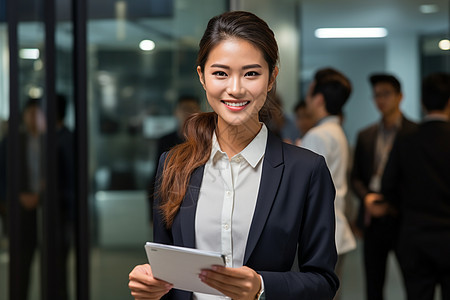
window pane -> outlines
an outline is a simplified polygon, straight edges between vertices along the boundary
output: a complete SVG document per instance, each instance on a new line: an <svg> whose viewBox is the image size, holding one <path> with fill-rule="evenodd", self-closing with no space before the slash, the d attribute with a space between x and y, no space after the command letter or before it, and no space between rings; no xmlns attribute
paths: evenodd
<svg viewBox="0 0 450 300"><path fill-rule="evenodd" d="M6 218L7 211L6 200L7 187L6 180L6 158L6 144L4 140L6 135L9 115L9 59L8 55L9 51L8 42L8 27L0 15L0 279L0 299L7 299L8 291L9 285L8 287L9 276L8 272L9 266L9 255Z"/></svg>

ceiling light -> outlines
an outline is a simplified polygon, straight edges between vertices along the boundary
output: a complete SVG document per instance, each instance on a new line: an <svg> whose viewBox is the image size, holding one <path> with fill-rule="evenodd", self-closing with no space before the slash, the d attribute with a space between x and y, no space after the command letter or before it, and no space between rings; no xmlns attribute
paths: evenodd
<svg viewBox="0 0 450 300"><path fill-rule="evenodd" d="M150 40L142 40L139 45L139 48L144 51L150 51L154 50L155 46L156 46L154 41Z"/></svg>
<svg viewBox="0 0 450 300"><path fill-rule="evenodd" d="M439 7L435 4L427 4L425 5L420 5L419 9L421 13L428 14L435 13L439 11Z"/></svg>
<svg viewBox="0 0 450 300"><path fill-rule="evenodd" d="M381 38L387 36L388 32L387 32L386 28L380 27L367 27L365 28L320 28L315 30L315 36L318 38Z"/></svg>
<svg viewBox="0 0 450 300"><path fill-rule="evenodd" d="M39 49L33 48L24 48L19 50L19 57L23 59L38 59L40 54Z"/></svg>
<svg viewBox="0 0 450 300"><path fill-rule="evenodd" d="M442 50L450 50L450 40L446 39L444 39L439 42L439 48Z"/></svg>

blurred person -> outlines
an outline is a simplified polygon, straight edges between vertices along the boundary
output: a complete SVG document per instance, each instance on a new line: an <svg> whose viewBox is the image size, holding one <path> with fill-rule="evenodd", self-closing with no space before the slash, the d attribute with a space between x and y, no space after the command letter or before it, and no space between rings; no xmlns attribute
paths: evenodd
<svg viewBox="0 0 450 300"><path fill-rule="evenodd" d="M348 144L347 139L341 125L341 119L339 116L351 93L352 88L350 82L347 77L337 70L330 68L325 68L317 71L307 93L306 100L307 109L316 125L308 131L301 141L300 146L306 148L324 156L331 173L336 190L335 206L336 224L336 234L335 238L338 256L338 262L336 268L337 275L341 277L342 266L344 257L346 253L356 248L356 242L345 214L345 207L347 192L347 181L349 154ZM335 299L339 299L339 291L338 293Z"/></svg>
<svg viewBox="0 0 450 300"><path fill-rule="evenodd" d="M157 192L155 200L154 242L219 252L225 255L226 267L216 266L202 270L198 276L201 281L223 293L226 297L215 296L174 289L172 284L153 277L150 264L137 265L129 275L131 294L136 299L242 299L332 299L339 284L334 269L336 254L334 235L334 186L323 157L305 149L284 143L261 122L261 117L272 99L278 73L278 47L273 32L263 20L250 12L233 11L211 18L200 42L197 63L198 76L213 112L194 114L185 124L186 142L176 146L162 156L158 168ZM295 257L298 258L297 270L292 270Z"/></svg>
<svg viewBox="0 0 450 300"><path fill-rule="evenodd" d="M57 278L58 299L64 300L68 298L68 284L67 280L68 264L68 255L74 238L75 202L75 194L74 141L74 135L64 123L67 105L67 100L64 95L58 94L56 98L56 130L57 152L56 160L57 170L57 194L58 212L57 227L54 231L58 249L54 252L58 255L53 259L57 260L59 267L55 278Z"/></svg>
<svg viewBox="0 0 450 300"><path fill-rule="evenodd" d="M294 121L289 115L284 112L284 108L283 101L280 95L277 93L274 97L273 105L277 106L275 110L279 113L273 113L270 119L267 123L268 128L277 135L285 142L292 144L299 138L299 133Z"/></svg>
<svg viewBox="0 0 450 300"><path fill-rule="evenodd" d="M165 152L170 150L174 146L182 143L184 140L183 132L182 132L185 121L189 117L193 114L201 112L200 100L196 97L191 95L181 95L178 100L174 111L174 115L177 120L177 127L174 131L167 134L163 136L158 139L157 146L156 159L159 160L160 156ZM149 219L152 223L153 209L154 189L156 170L149 183L148 188L149 214Z"/></svg>
<svg viewBox="0 0 450 300"><path fill-rule="evenodd" d="M385 202L381 193L381 179L387 159L388 159L395 136L402 131L407 131L415 127L414 123L405 118L399 108L403 97L400 83L395 76L384 74L374 74L369 77L373 92L373 99L381 116L381 120L360 131L358 135L354 155L351 176L352 189L360 201L355 229L363 238L363 254L366 296L367 300L378 300L383 299L383 292L388 254L394 249L397 233L397 217L393 214L388 212L388 206Z"/></svg>
<svg viewBox="0 0 450 300"><path fill-rule="evenodd" d="M440 285L442 300L450 300L450 124L448 116L450 112L450 73L434 73L423 79L421 100L426 113L423 121L412 131L398 134L391 152L382 181L382 191L386 200L398 210L400 215L400 226L397 246L399 263L402 271L408 300L433 300L436 287Z"/></svg>
<svg viewBox="0 0 450 300"><path fill-rule="evenodd" d="M174 131L159 138L158 141L157 159L159 159L160 155L165 152L170 150L174 146L184 142L184 137L182 131L183 126L186 119L193 114L201 112L201 109L199 100L197 97L188 95L181 95L178 100L174 112L174 114L177 120L177 127Z"/></svg>
<svg viewBox="0 0 450 300"><path fill-rule="evenodd" d="M20 258L18 261L18 266L22 287L19 291L19 296L18 300L24 300L28 299L32 264L34 255L38 246L37 219L37 212L45 187L43 168L42 164L44 160L43 145L43 137L46 130L45 117L41 107L41 100L29 98L24 106L22 115L23 121L23 126L19 134L19 149L18 158L20 161L20 168L18 171L20 175L19 207L20 221L18 225L19 235L19 251L17 254ZM0 165L3 169L0 173L0 196L5 199L7 194L6 189L7 180L6 176L7 156L7 135L0 146ZM6 200L2 200L5 204Z"/></svg>
<svg viewBox="0 0 450 300"><path fill-rule="evenodd" d="M307 109L306 103L304 100L300 100L294 108L295 115L296 119L296 125L300 133L300 138L304 136L310 128L311 129L314 125L314 123ZM300 142L298 139L296 142L298 145Z"/></svg>

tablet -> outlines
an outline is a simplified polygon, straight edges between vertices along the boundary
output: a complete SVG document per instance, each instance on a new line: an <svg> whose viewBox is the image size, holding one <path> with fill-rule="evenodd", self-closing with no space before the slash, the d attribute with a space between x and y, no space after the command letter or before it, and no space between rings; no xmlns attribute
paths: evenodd
<svg viewBox="0 0 450 300"><path fill-rule="evenodd" d="M202 269L210 269L212 265L218 265L225 266L225 256L219 253L189 248L168 245L156 243L147 242L145 248L148 260L151 266L154 277L168 282L173 284L174 288L190 291L223 296L221 292L203 283L198 276Z"/></svg>

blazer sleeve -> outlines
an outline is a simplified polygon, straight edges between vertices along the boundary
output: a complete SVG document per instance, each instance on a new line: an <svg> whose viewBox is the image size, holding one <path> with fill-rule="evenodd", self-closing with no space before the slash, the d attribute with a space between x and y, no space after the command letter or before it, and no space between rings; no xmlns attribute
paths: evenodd
<svg viewBox="0 0 450 300"><path fill-rule="evenodd" d="M160 210L160 198L158 194L160 182L162 177L164 166L165 161L167 156L167 152L165 152L160 157L154 184L155 186L154 191L155 189L155 194L153 204L153 211L154 241L159 243L168 244L173 244L173 240L171 230L165 227L163 218L162 214Z"/></svg>
<svg viewBox="0 0 450 300"><path fill-rule="evenodd" d="M262 276L264 280L266 299L332 299L339 286L339 281L334 272L337 256L335 242L335 220L334 207L335 189L330 174L323 157L316 156L314 167L309 179L308 190L302 216L302 225L297 239L298 243L298 259L299 271L289 271L285 272L275 271L258 271Z"/></svg>
<svg viewBox="0 0 450 300"><path fill-rule="evenodd" d="M411 138L411 133L412 135L419 126L415 123L403 117L402 127L396 136L387 162L383 173L381 185L381 192L387 201L395 207L393 208L399 209L401 199L400 195L402 171L402 157L408 152L408 148L405 148L405 142Z"/></svg>
<svg viewBox="0 0 450 300"><path fill-rule="evenodd" d="M353 165L351 173L351 185L353 190L359 199L363 200L365 196L369 193L369 189L363 179L364 175L363 174L362 164L368 163L363 160L363 154L364 150L363 143L363 138L360 133L357 139L356 148L355 146Z"/></svg>

